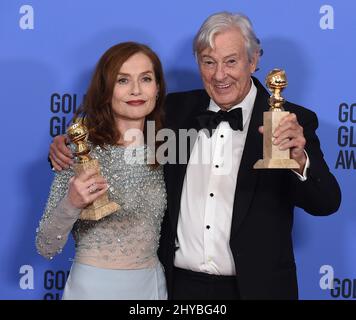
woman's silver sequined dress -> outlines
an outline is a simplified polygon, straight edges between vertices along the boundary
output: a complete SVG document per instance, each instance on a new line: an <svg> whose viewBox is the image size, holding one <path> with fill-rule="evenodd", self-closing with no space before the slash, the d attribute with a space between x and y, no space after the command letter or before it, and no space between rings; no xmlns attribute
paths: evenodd
<svg viewBox="0 0 356 320"><path fill-rule="evenodd" d="M104 148L97 146L91 151L91 157L99 160L102 174L110 186L108 192L110 200L117 202L121 206L120 210L98 221L90 221L78 220L80 210L71 206L67 198L68 184L69 180L74 174L71 168L55 174L45 211L37 231L36 245L40 254L50 259L62 250L71 230L76 244L76 262L87 264L102 268L119 269L139 269L152 267L158 263L157 250L160 233L160 226L166 207L166 194L162 166L154 169L146 164L147 147L127 148L116 146L108 146Z"/></svg>

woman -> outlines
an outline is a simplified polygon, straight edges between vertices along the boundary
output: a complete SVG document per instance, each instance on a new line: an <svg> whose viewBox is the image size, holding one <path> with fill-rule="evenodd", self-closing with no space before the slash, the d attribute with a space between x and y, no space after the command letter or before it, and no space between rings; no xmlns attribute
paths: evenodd
<svg viewBox="0 0 356 320"><path fill-rule="evenodd" d="M85 118L85 123L89 130L89 141L92 146L90 156L99 160L102 177L95 176L95 172L89 170L75 177L71 168L58 172L54 179L45 211L39 226L36 241L37 248L40 254L50 259L63 248L71 231L76 242L76 254L64 292L63 299L166 299L166 288L164 274L156 254L159 238L161 221L166 207L166 195L162 167L155 161L150 166L143 161L136 161L140 157L145 160L149 154L144 130L148 120L154 121L156 132L162 127L162 113L165 94L165 86L162 68L159 58L151 49L144 45L132 42L126 42L114 46L107 50L98 62L81 111ZM81 210L107 191L110 199L121 205L120 210L97 221L78 220ZM125 140L126 136L134 131L142 133L134 142Z"/></svg>

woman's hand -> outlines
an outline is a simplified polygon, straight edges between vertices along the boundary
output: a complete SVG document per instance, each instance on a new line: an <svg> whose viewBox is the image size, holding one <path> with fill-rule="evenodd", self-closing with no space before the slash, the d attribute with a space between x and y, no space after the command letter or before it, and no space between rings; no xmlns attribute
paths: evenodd
<svg viewBox="0 0 356 320"><path fill-rule="evenodd" d="M103 177L99 175L95 169L88 169L77 176L70 179L69 183L68 198L70 202L74 207L79 208L84 208L105 193L108 188L107 182Z"/></svg>

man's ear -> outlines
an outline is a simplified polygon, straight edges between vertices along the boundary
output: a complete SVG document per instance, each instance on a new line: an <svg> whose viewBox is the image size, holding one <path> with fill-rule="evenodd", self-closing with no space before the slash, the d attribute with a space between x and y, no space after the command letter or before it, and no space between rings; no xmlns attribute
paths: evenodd
<svg viewBox="0 0 356 320"><path fill-rule="evenodd" d="M251 74L255 72L256 71L259 58L259 55L257 51L256 51L253 56L251 61L250 62L250 70Z"/></svg>

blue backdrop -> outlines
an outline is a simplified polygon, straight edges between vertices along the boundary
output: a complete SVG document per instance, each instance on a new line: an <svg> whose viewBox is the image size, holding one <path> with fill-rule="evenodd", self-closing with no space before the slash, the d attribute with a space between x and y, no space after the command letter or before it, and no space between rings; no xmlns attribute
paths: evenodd
<svg viewBox="0 0 356 320"><path fill-rule="evenodd" d="M180 0L128 1L106 0L62 0L40 1L0 0L0 101L2 113L0 131L3 138L0 187L1 201L0 255L0 299L53 299L60 298L73 255L73 240L69 241L64 251L52 261L47 261L35 252L35 230L43 211L53 175L47 162L48 147L53 137L63 131L73 112L80 103L96 61L107 48L118 42L132 40L146 43L158 52L163 62L169 91L199 88L201 84L191 48L193 36L205 18L212 13L225 10L246 13L251 19L264 50L259 70L255 75L262 81L271 69L277 67L286 69L289 85L284 94L287 99L310 108L318 114L320 123L318 132L330 169L337 177L342 189L343 199L338 213L329 217L312 217L296 209L294 231L294 241L301 299L356 299L356 223L355 206L356 130L355 61L356 1L318 0L272 0L268 1L248 0Z"/></svg>

